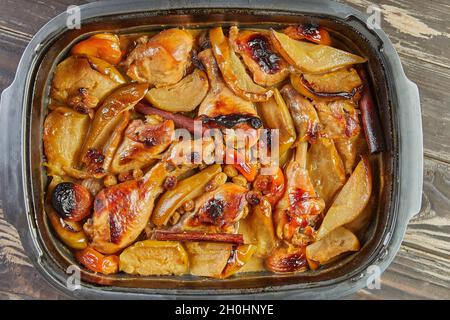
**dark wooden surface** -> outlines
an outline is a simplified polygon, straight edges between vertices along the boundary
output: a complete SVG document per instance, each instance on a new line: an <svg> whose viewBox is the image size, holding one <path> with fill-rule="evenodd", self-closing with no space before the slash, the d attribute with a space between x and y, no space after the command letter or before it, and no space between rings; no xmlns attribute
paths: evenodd
<svg viewBox="0 0 450 320"><path fill-rule="evenodd" d="M392 264L382 276L380 290L372 290L366 289L346 298L351 299L450 299L450 293L450 33L450 0L393 0L387 1L339 0L365 12L371 4L376 4L381 12L381 26L389 35L400 55L407 76L419 86L421 97L424 138L424 155L425 159L423 202L421 213L411 220L400 251ZM12 81L22 52L35 32L49 20L72 4L80 4L87 1L75 0L54 0L50 1L0 0L0 91L7 87ZM30 263L23 250L16 230L5 220L0 207L0 299L57 299L64 298L44 281Z"/></svg>

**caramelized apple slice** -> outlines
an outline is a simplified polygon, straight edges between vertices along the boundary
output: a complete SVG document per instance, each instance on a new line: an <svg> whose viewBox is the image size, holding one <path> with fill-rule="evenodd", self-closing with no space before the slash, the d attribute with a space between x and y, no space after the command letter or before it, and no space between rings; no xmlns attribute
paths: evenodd
<svg viewBox="0 0 450 320"><path fill-rule="evenodd" d="M312 103L302 96L290 85L286 85L282 88L281 92L289 107L295 127L296 127L299 141L306 141L313 143L317 140L321 133L321 125L316 111Z"/></svg>
<svg viewBox="0 0 450 320"><path fill-rule="evenodd" d="M257 110L266 128L279 130L279 154L280 158L283 158L295 141L296 137L296 133L293 121L289 110L278 89L274 88L274 96L269 99L268 101L259 103L257 106Z"/></svg>
<svg viewBox="0 0 450 320"><path fill-rule="evenodd" d="M362 88L363 88L361 79L354 68L347 69L343 68L336 71L320 75L310 74L291 74L291 83L297 91L307 97L314 99L335 100L344 98L347 99L351 99L361 92Z"/></svg>
<svg viewBox="0 0 450 320"><path fill-rule="evenodd" d="M180 275L188 273L189 267L189 258L187 253L180 242L168 241L144 240L146 241L140 241L125 249L120 255L120 270L130 274L135 274L147 276L152 275Z"/></svg>
<svg viewBox="0 0 450 320"><path fill-rule="evenodd" d="M105 61L109 63L114 65L119 63L122 57L122 52L120 48L120 44L119 37L113 34L101 33L102 34L97 34L89 38L78 43L72 48L71 53L74 55L85 55L100 58Z"/></svg>
<svg viewBox="0 0 450 320"><path fill-rule="evenodd" d="M221 279L227 278L241 270L244 265L249 262L256 250L256 246L251 244L242 244L244 245L235 246L231 251L231 253L226 265L221 274Z"/></svg>
<svg viewBox="0 0 450 320"><path fill-rule="evenodd" d="M291 38L297 40L305 40L319 44L324 45L331 45L331 38L327 30L317 25L311 24L306 24L302 25L289 26L282 31Z"/></svg>
<svg viewBox="0 0 450 320"><path fill-rule="evenodd" d="M63 175L68 174L77 178L82 174L75 169L78 161L78 157L84 142L89 126L89 117L79 113L70 108L62 107L58 107L47 116L44 123L43 136L44 150L47 162L45 164L47 168L48 175L52 176L57 175Z"/></svg>
<svg viewBox="0 0 450 320"><path fill-rule="evenodd" d="M355 64L363 63L367 61L367 59L361 57L326 45L320 45L307 42L299 41L292 39L288 35L271 30L271 37L274 44L278 51L286 60L304 73L319 74L335 71L340 68Z"/></svg>
<svg viewBox="0 0 450 320"><path fill-rule="evenodd" d="M139 43L127 57L124 63L126 70L128 76L135 81L148 83L157 87L161 87L174 84L178 82L183 78L186 69L190 62L190 56L193 45L193 38L191 34L185 30L174 28L160 32L149 40L145 37L138 39Z"/></svg>
<svg viewBox="0 0 450 320"><path fill-rule="evenodd" d="M326 138L319 138L316 143L312 144L308 151L307 167L314 188L321 198L325 201L325 205L328 207L331 203L336 192L344 185L346 178L344 166L340 157L334 145L333 140Z"/></svg>
<svg viewBox="0 0 450 320"><path fill-rule="evenodd" d="M233 92L241 97L250 101L267 101L273 93L272 91L256 84L253 81L247 73L245 67L230 46L228 40L224 35L221 27L217 27L210 30L209 34L213 52L224 79L227 84L233 91Z"/></svg>
<svg viewBox="0 0 450 320"><path fill-rule="evenodd" d="M108 275L109 274L116 274L119 270L119 257L114 255L106 256L100 253L91 247L88 247L84 249L75 252L74 256L78 262L87 268L92 271L97 272Z"/></svg>
<svg viewBox="0 0 450 320"><path fill-rule="evenodd" d="M335 229L348 223L356 219L363 211L369 201L372 190L372 182L371 171L369 161L367 158L363 157L342 189L337 196L327 213L316 235L316 239L320 240Z"/></svg>
<svg viewBox="0 0 450 320"><path fill-rule="evenodd" d="M320 264L325 264L329 262L341 254L346 252L353 251L358 251L360 248L360 244L358 239L352 232L347 229L343 227L338 227L329 233L320 240L313 243L307 246L306 251L306 255L307 259L316 262Z"/></svg>
<svg viewBox="0 0 450 320"><path fill-rule="evenodd" d="M220 164L215 164L205 169L200 172L177 183L177 185L174 189L166 191L160 198L155 208L152 218L153 223L157 226L161 226L166 224L170 218L181 205L188 200L192 200L202 195L205 191L205 187L214 176L222 171Z"/></svg>
<svg viewBox="0 0 450 320"><path fill-rule="evenodd" d="M187 76L179 82L173 85L160 88L154 88L149 91L146 96L146 99L156 107L160 109L172 112L188 112L194 110L203 100L207 93L209 85L206 73L197 69L194 72Z"/></svg>
<svg viewBox="0 0 450 320"><path fill-rule="evenodd" d="M92 122L88 137L83 148L81 155L81 161L85 164L87 171L96 176L102 177L108 170L113 156L120 142L122 133L125 129L129 120L129 115L128 110L134 107L134 105L142 99L147 92L148 84L130 84L120 88L108 96L96 112L93 122Z"/></svg>
<svg viewBox="0 0 450 320"><path fill-rule="evenodd" d="M270 33L266 30L240 30L235 26L231 26L229 33L230 43L234 50L242 57L243 61L252 74L254 82L262 86L272 86L284 80L289 74L289 66L285 60L275 51L270 39Z"/></svg>
<svg viewBox="0 0 450 320"><path fill-rule="evenodd" d="M189 265L191 274L197 276L203 276L216 278L220 278L225 267L229 259L233 245L226 243L198 242L186 242L185 246L189 256Z"/></svg>
<svg viewBox="0 0 450 320"><path fill-rule="evenodd" d="M254 236L256 243L257 248L255 254L256 256L264 258L268 256L273 250L276 246L277 242L274 230L272 216L272 207L270 202L265 197L261 197L258 199L259 203L253 206L252 210L248 218L246 219L250 229Z"/></svg>

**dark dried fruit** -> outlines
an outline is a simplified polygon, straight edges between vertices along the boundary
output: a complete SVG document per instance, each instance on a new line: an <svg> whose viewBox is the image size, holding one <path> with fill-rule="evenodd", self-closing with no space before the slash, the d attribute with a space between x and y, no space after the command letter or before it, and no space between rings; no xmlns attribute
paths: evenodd
<svg viewBox="0 0 450 320"><path fill-rule="evenodd" d="M64 182L57 185L53 191L51 199L53 207L60 217L68 221L81 221L90 215L93 202L93 198L88 189L81 185L71 182Z"/></svg>

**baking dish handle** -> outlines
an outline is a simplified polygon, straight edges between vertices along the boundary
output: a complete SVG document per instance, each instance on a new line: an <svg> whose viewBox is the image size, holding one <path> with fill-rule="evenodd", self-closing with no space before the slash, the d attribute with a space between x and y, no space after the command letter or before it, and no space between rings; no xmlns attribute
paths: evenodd
<svg viewBox="0 0 450 320"><path fill-rule="evenodd" d="M21 198L23 192L20 177L22 176L21 171L21 150L22 146L21 141L21 130L22 100L17 91L14 82L10 86L3 91L1 95L0 106L0 194L1 206L6 220L18 228L22 225L20 222L25 218L26 214L14 214L17 213L25 213L24 202Z"/></svg>
<svg viewBox="0 0 450 320"><path fill-rule="evenodd" d="M408 79L407 79L404 90L405 94L401 102L405 104L401 109L400 117L402 117L401 138L405 143L404 145L405 151L400 153L402 165L401 179L403 179L402 183L405 187L405 193L402 192L405 197L401 197L401 201L409 198L408 220L420 212L422 199L423 177L423 141L422 122L419 91L417 85Z"/></svg>

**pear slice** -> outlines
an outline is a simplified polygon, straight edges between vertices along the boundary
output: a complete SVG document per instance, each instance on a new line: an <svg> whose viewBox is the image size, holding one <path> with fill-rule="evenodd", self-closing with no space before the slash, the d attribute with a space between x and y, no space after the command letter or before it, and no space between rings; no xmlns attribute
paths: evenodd
<svg viewBox="0 0 450 320"><path fill-rule="evenodd" d="M333 230L354 220L361 214L369 201L372 190L372 181L370 165L368 158L363 157L342 189L337 196L327 213L316 235L316 239L319 240L323 238Z"/></svg>
<svg viewBox="0 0 450 320"><path fill-rule="evenodd" d="M286 60L304 73L319 74L335 71L340 68L355 64L363 63L367 61L367 59L361 57L339 49L324 45L319 45L307 42L294 40L284 33L281 33L271 30L271 37L276 48L283 57Z"/></svg>
<svg viewBox="0 0 450 320"><path fill-rule="evenodd" d="M215 58L225 81L230 88L236 95L253 102L262 101L266 101L273 95L273 91L265 88L254 83L252 79L247 72L245 67L230 45L228 40L225 36L221 27L217 27L210 30L209 34L212 48Z"/></svg>
<svg viewBox="0 0 450 320"><path fill-rule="evenodd" d="M360 248L360 243L358 239L352 232L347 229L343 227L339 227L332 231L322 239L311 244L307 246L306 251L306 256L309 261L317 262L321 264L325 264L341 254L345 252L354 251L358 251Z"/></svg>
<svg viewBox="0 0 450 320"><path fill-rule="evenodd" d="M205 72L197 69L194 72L184 78L179 82L173 85L159 88L152 88L146 95L146 99L156 107L163 110L173 112L188 112L193 110L202 102L208 91L209 85L207 76Z"/></svg>

